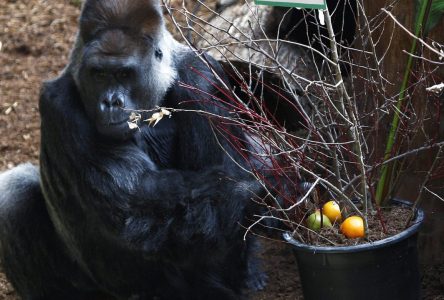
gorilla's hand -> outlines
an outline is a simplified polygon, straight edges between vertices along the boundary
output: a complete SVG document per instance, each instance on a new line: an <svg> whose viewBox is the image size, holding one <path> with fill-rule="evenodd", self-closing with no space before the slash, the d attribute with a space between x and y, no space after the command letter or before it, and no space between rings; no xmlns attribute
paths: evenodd
<svg viewBox="0 0 444 300"><path fill-rule="evenodd" d="M199 242L204 243L216 243L222 239L231 237L241 230L239 223L243 221L246 211L251 205L250 199L265 194L262 187L256 180L234 180L219 167L215 167L202 172L167 170L152 172L148 174L141 188L140 197L130 202L131 211L129 212L124 231L124 238L128 240L132 246L149 252L156 251L163 247L163 242L174 236L175 242L186 244Z"/></svg>

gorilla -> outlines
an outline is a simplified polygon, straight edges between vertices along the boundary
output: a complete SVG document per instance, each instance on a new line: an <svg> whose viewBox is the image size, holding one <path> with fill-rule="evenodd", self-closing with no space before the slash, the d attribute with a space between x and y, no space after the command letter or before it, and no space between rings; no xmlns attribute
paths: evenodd
<svg viewBox="0 0 444 300"><path fill-rule="evenodd" d="M175 41L165 27L159 0L88 0L83 4L77 40L72 52L70 62L59 77L43 85L39 103L41 118L41 149L39 166L24 164L0 174L0 257L5 273L21 297L26 300L69 299L242 299L247 288L261 289L265 280L254 254L255 243L252 237L243 238L249 217L256 210L251 199L265 195L262 186L243 170L249 163L245 153L240 152L221 131L240 141L249 139L240 129L223 120L230 116L229 107L223 102L224 91L215 84L217 77L224 79L222 70L210 56L192 51ZM182 110L153 127L142 124L136 129L127 125L132 111L165 106ZM150 116L142 112L142 119Z"/></svg>

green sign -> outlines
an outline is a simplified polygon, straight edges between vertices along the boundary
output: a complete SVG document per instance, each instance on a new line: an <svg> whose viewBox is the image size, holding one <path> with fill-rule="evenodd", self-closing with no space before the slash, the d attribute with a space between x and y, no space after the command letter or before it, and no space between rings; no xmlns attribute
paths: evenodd
<svg viewBox="0 0 444 300"><path fill-rule="evenodd" d="M279 6L292 7L304 8L319 9L325 9L326 7L326 0L255 0L255 3L261 5Z"/></svg>

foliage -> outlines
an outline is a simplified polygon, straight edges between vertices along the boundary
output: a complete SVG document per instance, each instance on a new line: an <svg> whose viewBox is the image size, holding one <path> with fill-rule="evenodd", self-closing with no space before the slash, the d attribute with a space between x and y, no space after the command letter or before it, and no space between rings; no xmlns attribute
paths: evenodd
<svg viewBox="0 0 444 300"><path fill-rule="evenodd" d="M444 12L444 1L442 0L433 0L431 4L431 6L429 14L427 23L425 27L425 32L426 34L439 24L442 19ZM422 1L418 0L416 2L416 7L420 7L422 3ZM417 9L419 13L419 11L421 10Z"/></svg>
<svg viewBox="0 0 444 300"><path fill-rule="evenodd" d="M396 105L396 109L393 114L393 118L391 124L386 144L386 148L384 156L384 161L390 159L395 153L393 152L396 141L396 136L399 128L400 114L404 112L404 107L403 105L413 69L413 56L409 56L402 81L398 99ZM379 205L387 201L390 195L390 185L393 181L393 177L396 172L396 161L382 166L381 175L376 191L376 204ZM421 36L423 30L424 24L428 24L428 19L429 15L427 13L433 0L423 0L419 8L419 12L416 19L414 29L415 27L415 36ZM417 52L417 41L415 38L412 42L410 53L415 55Z"/></svg>
<svg viewBox="0 0 444 300"><path fill-rule="evenodd" d="M344 209L345 217L354 214L362 217L367 231L367 216L377 214L384 229L384 219L376 201L377 186L385 166L396 161L399 168L388 181L392 183L399 182L401 172L409 168L411 158L427 154L432 162L424 172L422 191L442 161L438 149L444 148L444 142L437 141L428 131L427 124L439 116L439 110L427 109L431 103L419 105L419 100L429 86L436 84L433 72L443 55L439 53L441 45L435 43L431 45L417 39L419 24L411 35L413 44L404 77L401 81L389 76L390 68L385 62L394 42L390 38L389 28L402 27L391 12L394 7L387 7L374 17L369 19L364 1L359 0L353 10L340 10L340 6L349 1L339 1L319 18L318 11L258 7L247 1L239 7L219 13L199 1L213 16L209 21L187 9L186 4L179 10L169 9L170 14L185 41L197 51L208 51L223 62L230 79L238 87L224 91L229 100L224 100L232 113L232 118L224 121L236 124L251 136L249 151L255 158L250 163L255 177L267 188L274 201L260 199L267 212L259 216L251 228L271 219L291 228L300 241L305 238L299 233L307 230L304 220L325 202L335 198ZM337 27L341 19L358 20L355 40L349 45L342 43L346 39L344 25ZM427 48L439 59L430 59L415 51L416 47ZM245 142L226 137L233 146L243 150ZM386 131L391 119L392 127L386 152L383 146L387 141ZM418 23L423 25L426 13L423 5ZM392 196L398 184L391 184L387 194ZM432 95L430 99L438 106L439 99ZM222 121L215 130L224 131ZM414 53L418 68L413 68ZM325 18L325 25L319 23Z"/></svg>

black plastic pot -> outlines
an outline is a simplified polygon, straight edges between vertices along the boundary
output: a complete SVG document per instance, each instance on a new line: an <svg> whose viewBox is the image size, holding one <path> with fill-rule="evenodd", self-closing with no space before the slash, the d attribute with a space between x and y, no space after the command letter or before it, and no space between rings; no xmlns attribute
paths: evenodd
<svg viewBox="0 0 444 300"><path fill-rule="evenodd" d="M395 300L420 299L420 279L418 265L417 235L424 218L424 212L419 210L411 227L396 235L376 242L354 246L334 247L320 247L303 244L293 239L290 233L284 233L284 239L293 246L297 261L305 300L364 299L375 300ZM404 205L404 201L393 201L399 204Z"/></svg>

